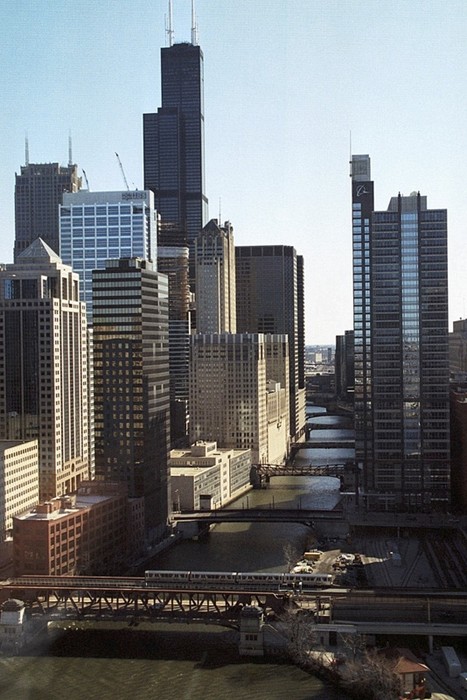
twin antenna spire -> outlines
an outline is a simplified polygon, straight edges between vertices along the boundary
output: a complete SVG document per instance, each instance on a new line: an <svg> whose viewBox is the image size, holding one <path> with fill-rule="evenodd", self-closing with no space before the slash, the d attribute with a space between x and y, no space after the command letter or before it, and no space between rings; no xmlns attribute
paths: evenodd
<svg viewBox="0 0 467 700"><path fill-rule="evenodd" d="M73 164L72 151L72 141L71 130L68 137L68 165L70 168ZM25 137L25 166L29 165L30 161L29 154L29 141L27 131Z"/></svg>
<svg viewBox="0 0 467 700"><path fill-rule="evenodd" d="M168 9L168 13L166 16L166 29L167 43L168 47L173 46L174 42L173 15L173 0L169 0ZM198 44L198 27L195 10L195 0L191 0L191 42L194 46Z"/></svg>

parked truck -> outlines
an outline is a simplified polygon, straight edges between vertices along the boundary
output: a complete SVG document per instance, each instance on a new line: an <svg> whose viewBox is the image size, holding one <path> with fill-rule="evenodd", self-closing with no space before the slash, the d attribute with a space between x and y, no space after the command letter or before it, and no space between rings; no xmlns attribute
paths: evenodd
<svg viewBox="0 0 467 700"><path fill-rule="evenodd" d="M461 672L461 665L458 657L456 653L454 648L450 646L442 646L441 649L443 659L446 669L448 673L451 678L455 678L459 676Z"/></svg>

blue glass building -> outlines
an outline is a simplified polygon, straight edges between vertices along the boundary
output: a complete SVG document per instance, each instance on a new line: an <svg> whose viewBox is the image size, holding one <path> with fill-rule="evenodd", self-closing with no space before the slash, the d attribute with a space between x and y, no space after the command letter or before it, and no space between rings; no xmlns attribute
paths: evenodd
<svg viewBox="0 0 467 700"><path fill-rule="evenodd" d="M370 176L370 158L366 156L352 156L353 277L354 314L356 459L362 469L362 489L368 509L434 510L446 508L450 500L449 377L448 342L447 212L443 209L428 210L426 198L418 193L392 198L387 211L374 211L373 186Z"/></svg>
<svg viewBox="0 0 467 700"><path fill-rule="evenodd" d="M156 260L157 244L157 215L154 209L153 192L140 190L122 192L97 192L81 191L74 194L64 194L63 203L60 207L60 252L63 262L71 266L80 276L80 299L86 302L88 321L92 319L92 270L97 269L104 269L106 260L113 259L137 257L151 261Z"/></svg>

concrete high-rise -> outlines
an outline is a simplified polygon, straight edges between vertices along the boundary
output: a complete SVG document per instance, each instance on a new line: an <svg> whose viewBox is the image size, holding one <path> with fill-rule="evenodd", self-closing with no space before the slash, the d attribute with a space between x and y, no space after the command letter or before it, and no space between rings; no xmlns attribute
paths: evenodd
<svg viewBox="0 0 467 700"><path fill-rule="evenodd" d="M135 258L107 261L105 269L93 272L93 327L95 382L94 386L95 422L96 473L109 481L122 481L127 483L130 497L144 497L146 527L162 534L167 523L169 503L169 485L168 466L170 418L169 392L168 321L168 285L167 276L156 271L150 262Z"/></svg>
<svg viewBox="0 0 467 700"><path fill-rule="evenodd" d="M170 223L186 231L190 254L190 282L194 284L194 247L196 237L206 222L208 202L205 192L204 141L204 60L201 48L193 43L180 43L161 49L161 87L162 105L156 113L145 114L143 118L144 160L144 188L153 190L155 197L155 205L163 223Z"/></svg>
<svg viewBox="0 0 467 700"><path fill-rule="evenodd" d="M289 449L288 400L289 359L287 335L251 334L224 334L199 334L191 336L190 391L190 436L192 443L199 440L214 441L224 448L251 449L252 461L256 463L284 463Z"/></svg>
<svg viewBox="0 0 467 700"><path fill-rule="evenodd" d="M304 440L306 419L305 414L306 397L304 359L304 281L303 258L297 255L294 247L281 245L275 246L252 246L236 247L236 293L237 333L252 333L287 334L289 341L289 366L290 434L293 441Z"/></svg>
<svg viewBox="0 0 467 700"><path fill-rule="evenodd" d="M63 192L77 192L81 186L81 179L77 173L77 165L71 163L66 166L61 166L57 163L46 164L29 164L22 166L20 174L16 174L15 197L15 228L14 261L36 239L40 237L58 256L59 252L59 206L62 202Z"/></svg>
<svg viewBox="0 0 467 700"><path fill-rule="evenodd" d="M196 327L198 333L236 333L236 303L235 252L233 234L233 228L229 222L225 222L224 226L219 226L217 219L212 219L202 230L195 241L196 297Z"/></svg>
<svg viewBox="0 0 467 700"><path fill-rule="evenodd" d="M449 392L447 255L447 213L445 209L429 210L425 197L417 193L392 198L387 211L374 211L373 186L370 175L370 158L366 155L352 156L353 279L354 299L356 461L362 468L362 487L367 508L435 509L448 507L450 496Z"/></svg>
<svg viewBox="0 0 467 700"><path fill-rule="evenodd" d="M42 500L72 492L77 488L81 480L91 478L93 467L92 424L88 394L88 347L85 305L79 300L78 277L39 237L18 256L17 262L0 271L0 354L2 358L0 373L0 439L16 441L39 438L39 495Z"/></svg>
<svg viewBox="0 0 467 700"><path fill-rule="evenodd" d="M104 268L107 259L118 259L122 257L137 257L151 261L156 259L157 241L157 214L154 209L153 192L147 191L90 192L86 190L71 194L64 194L63 203L60 207L60 254L63 261L73 267L80 277L80 292L81 300L86 302L88 321L92 320L92 270Z"/></svg>

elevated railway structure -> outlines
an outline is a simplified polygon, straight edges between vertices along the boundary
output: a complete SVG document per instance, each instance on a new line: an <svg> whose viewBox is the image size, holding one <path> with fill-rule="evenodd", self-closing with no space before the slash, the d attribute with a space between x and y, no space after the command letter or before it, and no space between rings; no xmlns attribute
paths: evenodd
<svg viewBox="0 0 467 700"><path fill-rule="evenodd" d="M0 599L2 603L11 598L25 601L28 618L41 618L45 621L64 619L102 621L155 621L206 622L237 627L243 607L253 605L261 608L270 620L277 619L286 608L307 616L313 624L338 631L343 626L353 625L356 631L377 634L396 634L405 627L405 634L444 635L467 635L467 592L458 590L412 589L349 589L333 587L318 588L304 592L279 590L274 584L248 585L218 584L211 586L200 580L186 588L178 582L169 580L161 587L151 587L143 577L86 577L24 576L0 582Z"/></svg>

